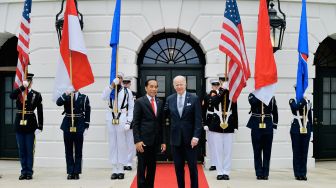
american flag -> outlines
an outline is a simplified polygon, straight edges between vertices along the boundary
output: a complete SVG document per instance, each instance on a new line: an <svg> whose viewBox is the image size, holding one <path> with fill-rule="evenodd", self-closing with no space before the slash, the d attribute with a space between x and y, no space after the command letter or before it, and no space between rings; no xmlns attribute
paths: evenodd
<svg viewBox="0 0 336 188"><path fill-rule="evenodd" d="M220 50L228 56L229 61L228 76L229 84L229 88L230 92L229 97L233 102L236 102L242 90L246 86L246 82L250 76L250 72L249 65L246 53L244 39L243 31L240 17L237 5L236 0L226 0L226 7L224 15L224 20L222 25L223 31L221 35L221 42L219 46L219 50Z"/></svg>
<svg viewBox="0 0 336 188"><path fill-rule="evenodd" d="M30 36L29 38L30 30L30 17L32 2L32 0L26 0L24 4L24 7L22 15L20 27L17 47L18 53L18 60L14 85L14 88L17 88L21 86L24 79L25 73L25 69L29 62L29 46Z"/></svg>

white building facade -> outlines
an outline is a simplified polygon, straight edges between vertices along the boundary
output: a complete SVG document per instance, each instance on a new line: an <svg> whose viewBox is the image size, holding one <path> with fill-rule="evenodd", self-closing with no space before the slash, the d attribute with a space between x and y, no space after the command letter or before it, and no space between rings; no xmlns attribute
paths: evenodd
<svg viewBox="0 0 336 188"><path fill-rule="evenodd" d="M210 87L209 80L224 72L225 55L218 50L225 5L225 0L122 0L121 9L121 26L119 56L119 68L126 76L134 76L132 89L141 93L139 86L142 74L140 52L153 37L167 33L173 33L189 37L201 49L205 62L199 69L202 73L201 77L202 92L208 91ZM54 86L54 80L59 53L59 47L55 24L55 16L60 10L62 1L44 0L33 0L31 22L30 61L29 71L35 74L33 88L42 93L44 112L44 130L37 138L35 156L35 165L51 167L56 166L65 166L65 156L63 138L63 134L59 127L61 123L63 108L58 107L51 99ZM90 129L84 139L83 156L83 167L109 167L108 158L108 133L105 120L105 113L107 109L107 104L101 100L101 92L109 81L111 50L109 44L115 0L78 0L78 8L84 17L84 27L83 32L89 58L96 82L80 91L89 96L92 109ZM271 168L292 168L292 152L289 132L292 115L287 101L295 95L292 85L296 82L297 60L298 62L297 47L301 8L301 0L281 0L281 8L287 17L287 25L284 37L283 48L275 53L278 75L278 80L275 96L277 100L279 111L279 122L278 131L274 136L271 163ZM248 94L254 90L254 67L259 1L255 0L237 0L243 26L246 46L252 75L238 100L239 116L239 131L234 135L233 158L233 168L253 168L253 151L251 141L250 131L246 126L249 116L250 107L247 98ZM335 38L336 28L335 20L336 16L336 1L330 0L307 0L307 4L309 52L308 66L309 74L309 86L306 92L307 97L314 102L316 70L314 59L320 44L328 37ZM23 0L0 0L0 46L3 46L8 39L17 35L23 6ZM16 61L12 64L0 67L0 75L14 76ZM313 156L313 144L310 144L308 166L314 168L315 160ZM334 123L333 110L336 104L329 109L329 123ZM6 110L2 110L1 118L6 116ZM324 115L322 121L328 119ZM6 134L3 129L1 134Z"/></svg>

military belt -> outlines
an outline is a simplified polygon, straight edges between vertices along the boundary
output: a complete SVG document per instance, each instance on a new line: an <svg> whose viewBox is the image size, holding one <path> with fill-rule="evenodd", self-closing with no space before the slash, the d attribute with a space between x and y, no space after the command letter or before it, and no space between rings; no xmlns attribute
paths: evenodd
<svg viewBox="0 0 336 188"><path fill-rule="evenodd" d="M83 114L69 114L67 112L65 116L70 118L73 117L78 118L83 116ZM73 116L72 117L72 115L73 115Z"/></svg>
<svg viewBox="0 0 336 188"><path fill-rule="evenodd" d="M34 114L34 111L24 111L25 114ZM24 112L22 110L18 110L17 113L22 114Z"/></svg>
<svg viewBox="0 0 336 188"><path fill-rule="evenodd" d="M252 113L252 116L255 117L263 117L261 116L266 117L272 117L271 114L262 114Z"/></svg>

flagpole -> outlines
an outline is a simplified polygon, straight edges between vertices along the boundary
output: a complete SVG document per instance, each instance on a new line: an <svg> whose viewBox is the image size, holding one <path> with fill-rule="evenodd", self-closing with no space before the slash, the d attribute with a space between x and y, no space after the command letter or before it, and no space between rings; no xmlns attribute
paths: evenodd
<svg viewBox="0 0 336 188"><path fill-rule="evenodd" d="M74 94L71 90L71 123L70 132L76 132L76 129L74 127L74 121L73 106L73 102ZM72 87L73 85L73 81L72 66L72 51L70 50L69 62L70 64L70 80Z"/></svg>
<svg viewBox="0 0 336 188"><path fill-rule="evenodd" d="M226 53L225 58L225 67L224 82L226 78L228 78L227 74L228 58ZM227 98L226 94L227 93L225 93L223 101L224 105L224 121L226 118L226 96Z"/></svg>
<svg viewBox="0 0 336 188"><path fill-rule="evenodd" d="M26 125L27 122L24 120L25 112L26 114L25 110L25 106L27 94L28 86L26 89L25 87L24 94L22 101L22 119L20 123L20 125ZM25 67L24 77L24 81L26 81L27 77L28 67L28 63Z"/></svg>
<svg viewBox="0 0 336 188"><path fill-rule="evenodd" d="M118 102L117 104L118 100L118 84L115 84L115 92L114 90L115 94L113 107L114 111L114 113L117 114L119 113L118 108ZM118 56L119 46L117 47L116 58L116 77L118 77Z"/></svg>
<svg viewBox="0 0 336 188"><path fill-rule="evenodd" d="M226 113L227 115L226 108L226 100L227 96L225 92L223 99L223 102L224 106L223 104L224 110L223 108L224 119L224 123L222 124L221 125L222 128L225 129L228 127ZM228 58L226 53L225 60L225 66L224 81L225 79L226 77L227 79L227 74Z"/></svg>

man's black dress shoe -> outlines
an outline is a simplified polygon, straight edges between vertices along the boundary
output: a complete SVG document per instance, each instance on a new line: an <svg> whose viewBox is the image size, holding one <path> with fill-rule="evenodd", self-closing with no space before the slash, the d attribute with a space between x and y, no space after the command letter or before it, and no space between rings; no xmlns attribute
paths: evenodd
<svg viewBox="0 0 336 188"><path fill-rule="evenodd" d="M114 173L111 175L111 179L113 180L118 178L118 174Z"/></svg>
<svg viewBox="0 0 336 188"><path fill-rule="evenodd" d="M74 179L74 176L72 174L68 174L67 179L69 180Z"/></svg>
<svg viewBox="0 0 336 188"><path fill-rule="evenodd" d="M299 181L301 180L301 176L295 176L295 179Z"/></svg>
<svg viewBox="0 0 336 188"><path fill-rule="evenodd" d="M306 181L307 181L307 177L305 176L301 176L301 180Z"/></svg>
<svg viewBox="0 0 336 188"><path fill-rule="evenodd" d="M26 179L29 180L33 179L32 175L26 175Z"/></svg>
<svg viewBox="0 0 336 188"><path fill-rule="evenodd" d="M74 174L73 177L73 179L77 180L80 179L79 174Z"/></svg>
<svg viewBox="0 0 336 188"><path fill-rule="evenodd" d="M223 180L224 176L223 178L223 175L217 175L217 180Z"/></svg>
<svg viewBox="0 0 336 188"><path fill-rule="evenodd" d="M211 166L209 169L209 171L212 171L216 170L216 166Z"/></svg>
<svg viewBox="0 0 336 188"><path fill-rule="evenodd" d="M229 180L229 178L230 180L229 175L224 174L223 176L223 180Z"/></svg>
<svg viewBox="0 0 336 188"><path fill-rule="evenodd" d="M264 176L263 178L264 180L268 180L269 179L268 176Z"/></svg>
<svg viewBox="0 0 336 188"><path fill-rule="evenodd" d="M118 175L118 179L124 179L124 173L119 173Z"/></svg>
<svg viewBox="0 0 336 188"><path fill-rule="evenodd" d="M23 174L22 174L19 176L19 180L23 180L27 178L27 176Z"/></svg>
<svg viewBox="0 0 336 188"><path fill-rule="evenodd" d="M257 180L263 180L263 176L257 176Z"/></svg>

